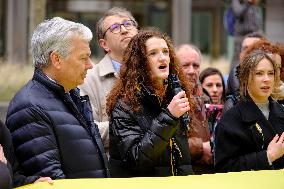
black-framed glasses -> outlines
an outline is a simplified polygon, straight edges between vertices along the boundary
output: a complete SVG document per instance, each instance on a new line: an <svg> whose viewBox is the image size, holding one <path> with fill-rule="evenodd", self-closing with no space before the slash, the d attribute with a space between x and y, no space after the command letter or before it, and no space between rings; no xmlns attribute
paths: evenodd
<svg viewBox="0 0 284 189"><path fill-rule="evenodd" d="M104 33L102 38L104 38L106 34L106 33L109 29L112 33L116 34L121 32L121 26L123 25L125 29L130 30L136 27L136 25L134 21L130 20L124 20L126 21L122 21L124 22L120 24L121 23L116 23L111 25Z"/></svg>

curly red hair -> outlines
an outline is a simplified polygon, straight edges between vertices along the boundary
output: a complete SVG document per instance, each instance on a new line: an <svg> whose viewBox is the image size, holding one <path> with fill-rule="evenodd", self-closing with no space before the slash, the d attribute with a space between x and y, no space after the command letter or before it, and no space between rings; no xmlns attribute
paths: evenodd
<svg viewBox="0 0 284 189"><path fill-rule="evenodd" d="M182 86L185 91L189 101L191 108L191 112L195 108L194 103L191 96L192 86L186 79L180 66L177 58L174 52L174 48L170 39L167 35L162 33L158 30L154 28L147 28L149 29L140 30L137 35L133 37L129 43L127 48L124 54L123 61L120 72L119 78L114 85L107 98L107 112L109 117L118 99L121 99L126 102L131 102L131 107L133 111L138 111L140 106L139 98L137 95L141 84L151 89L153 89L154 84L151 78L150 72L147 59L146 50L146 41L153 37L164 39L169 49L170 63L170 74L177 74L180 80Z"/></svg>

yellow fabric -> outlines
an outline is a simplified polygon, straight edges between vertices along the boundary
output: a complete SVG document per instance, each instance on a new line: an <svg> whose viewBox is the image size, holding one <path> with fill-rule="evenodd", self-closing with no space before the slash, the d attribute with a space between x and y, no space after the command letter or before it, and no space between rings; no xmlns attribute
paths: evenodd
<svg viewBox="0 0 284 189"><path fill-rule="evenodd" d="M170 144L170 158L171 170L173 177L175 174L173 162L173 142L171 138L169 142Z"/></svg>
<svg viewBox="0 0 284 189"><path fill-rule="evenodd" d="M38 183L24 186L16 189L93 189L91 188L98 189L284 189L284 170L274 170L272 171L254 171L216 174L184 176L161 177L133 178L124 178L90 179L68 179L56 180L52 186L47 183Z"/></svg>

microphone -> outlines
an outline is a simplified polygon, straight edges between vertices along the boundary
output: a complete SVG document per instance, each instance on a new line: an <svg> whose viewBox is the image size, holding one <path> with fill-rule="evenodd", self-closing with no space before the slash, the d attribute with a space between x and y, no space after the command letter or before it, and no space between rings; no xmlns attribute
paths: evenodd
<svg viewBox="0 0 284 189"><path fill-rule="evenodd" d="M181 90L182 92L181 84L180 86L180 81L177 75L175 74L170 74L168 77L168 82L172 92L173 97L174 96L180 92ZM190 124L190 117L188 113L189 112L185 112L182 116L182 129L185 131L189 131L190 129L189 122Z"/></svg>

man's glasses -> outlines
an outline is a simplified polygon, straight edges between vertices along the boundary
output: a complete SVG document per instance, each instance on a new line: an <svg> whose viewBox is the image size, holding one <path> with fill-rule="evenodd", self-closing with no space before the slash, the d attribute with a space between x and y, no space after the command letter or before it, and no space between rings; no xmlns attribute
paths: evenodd
<svg viewBox="0 0 284 189"><path fill-rule="evenodd" d="M136 28L136 25L134 21L130 20L127 20L122 23L121 24L117 23L111 25L104 33L102 38L106 37L105 36L107 31L110 30L112 33L116 34L121 32L121 26L123 25L125 29L130 30L134 28L135 26Z"/></svg>

